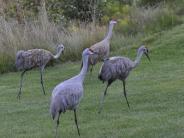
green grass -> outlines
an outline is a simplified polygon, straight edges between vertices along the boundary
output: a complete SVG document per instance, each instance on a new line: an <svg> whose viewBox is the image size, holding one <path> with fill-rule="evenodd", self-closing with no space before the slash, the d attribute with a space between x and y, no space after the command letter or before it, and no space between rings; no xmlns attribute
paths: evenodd
<svg viewBox="0 0 184 138"><path fill-rule="evenodd" d="M100 63L96 66L91 76L88 74L84 83L85 91L83 100L82 100L78 109L78 116L79 126L81 133L81 138L166 138L184 138L184 84L184 62L183 58L184 52L184 24L169 31L162 33L161 37L156 38L147 46L150 50L151 64L144 56L141 63L136 69L132 71L127 80L127 91L131 109L129 111L124 97L123 96L123 87L121 82L117 81L109 88L102 113L98 115L99 99L105 87L97 78L97 74L100 67ZM55 85L75 75L79 72L80 62L73 63L69 62L68 63L57 65L54 67L48 67L45 71L44 77L47 94L45 97L41 90L39 71L38 70L34 70L26 74L23 89L22 97L20 101L16 99L17 92L18 92L20 72L3 74L0 77L0 138L50 138L54 136L54 130L55 124L52 120L49 113L49 105L51 92ZM73 112L68 111L60 117L59 136L63 138L74 138L79 137L76 128L74 121ZM135 48L130 49L130 54L121 50L133 59L135 55Z"/></svg>

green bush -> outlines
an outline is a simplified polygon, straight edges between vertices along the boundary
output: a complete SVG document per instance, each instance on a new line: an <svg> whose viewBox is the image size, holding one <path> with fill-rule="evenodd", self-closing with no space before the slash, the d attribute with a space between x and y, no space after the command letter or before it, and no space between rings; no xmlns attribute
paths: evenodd
<svg viewBox="0 0 184 138"><path fill-rule="evenodd" d="M161 14L162 15L158 15L154 18L156 19L154 20L149 24L146 25L145 30L145 31L149 32L149 31L153 32L157 32L159 31L168 29L176 25L181 23L182 22L179 17L175 14L174 13L174 12L166 8L164 8Z"/></svg>
<svg viewBox="0 0 184 138"><path fill-rule="evenodd" d="M56 14L57 24L49 21L50 14L59 13L64 11L60 10L52 11L52 7L47 15L46 11L41 11L42 14L38 14L38 18L27 21L23 24L18 24L14 18L10 21L0 17L0 72L10 71L15 70L14 61L15 63L15 55L17 51L21 49L25 50L35 48L41 48L49 50L55 54L55 48L57 44L62 43L65 45L66 50L65 54L61 56L61 61L73 61L81 59L81 53L84 48L88 47L102 39L106 31L106 27L103 27L108 25L110 19L118 19L118 23L115 27L116 37L113 38L112 43L113 47L112 48L113 52L118 52L117 47L122 49L121 45L131 45L129 44L137 45L134 43L138 42L136 38L140 38L141 35L153 34L153 33L168 29L178 24L182 23L182 21L175 9L170 8L173 6L164 5L154 6L141 7L131 6L126 4L122 4L118 1L104 1L105 4L102 11L101 26L90 23L86 24L76 20L72 20L67 24L67 28L63 26L64 23L59 20ZM14 8L11 8L12 14Z"/></svg>
<svg viewBox="0 0 184 138"><path fill-rule="evenodd" d="M139 0L138 3L139 5L144 6L153 6L157 5L162 2L173 2L173 0Z"/></svg>
<svg viewBox="0 0 184 138"><path fill-rule="evenodd" d="M14 61L12 57L6 54L2 53L0 53L0 73L3 73L9 71L14 71L15 69Z"/></svg>
<svg viewBox="0 0 184 138"><path fill-rule="evenodd" d="M129 15L130 16L124 16L124 18L121 18L118 25L117 30L119 32L124 34L125 35L134 35L138 33L151 33L158 32L163 30L168 29L178 24L181 24L182 22L181 18L168 6L164 6L160 5L161 6L153 7L145 7L147 8L141 7L137 7L131 8Z"/></svg>

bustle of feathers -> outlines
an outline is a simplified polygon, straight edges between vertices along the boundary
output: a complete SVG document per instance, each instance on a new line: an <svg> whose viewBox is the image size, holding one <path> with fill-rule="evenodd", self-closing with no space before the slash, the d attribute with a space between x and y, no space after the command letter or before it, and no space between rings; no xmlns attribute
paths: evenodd
<svg viewBox="0 0 184 138"><path fill-rule="evenodd" d="M51 55L50 52L47 51L42 49L31 49L33 50L22 51L22 50L17 52L16 59L16 66L18 70L26 69L30 69L34 67L38 67L45 64L51 59Z"/></svg>
<svg viewBox="0 0 184 138"><path fill-rule="evenodd" d="M112 57L104 61L103 65L102 65L100 70L99 73L98 77L101 81L105 82L103 81L107 81L109 80L113 81L117 79L123 80L126 79L126 78L131 70L132 70L133 66L131 65L133 64L131 60L125 57Z"/></svg>
<svg viewBox="0 0 184 138"><path fill-rule="evenodd" d="M31 69L35 67L39 67L44 66L52 59L57 58L60 56L61 52L65 51L64 50L64 47L61 43L57 48L57 53L58 54L54 55L49 51L42 49L33 49L25 51L23 50L18 51L16 55L16 59L15 64L17 69L20 70L27 69L27 70Z"/></svg>

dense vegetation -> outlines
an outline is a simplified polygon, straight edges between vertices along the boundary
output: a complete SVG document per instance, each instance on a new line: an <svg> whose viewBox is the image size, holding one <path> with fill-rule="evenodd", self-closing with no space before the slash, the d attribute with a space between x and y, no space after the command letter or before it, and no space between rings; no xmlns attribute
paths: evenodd
<svg viewBox="0 0 184 138"><path fill-rule="evenodd" d="M81 52L84 47L88 47L92 44L102 39L105 34L107 25L110 19L115 19L119 21L115 28L114 32L114 36L112 40L112 51L116 51L120 47L137 45L142 44L145 37L158 34L165 30L167 30L183 22L183 8L184 2L180 0L173 1L169 0L153 0L149 1L145 0L70 0L72 1L64 0L19 0L15 1L5 0L0 0L0 15L1 13L0 22L0 72L14 71L15 69L14 65L16 52L20 49L43 48L55 52L55 48L58 43L63 43L66 48L65 56L62 56L62 61L70 61L79 60Z"/></svg>

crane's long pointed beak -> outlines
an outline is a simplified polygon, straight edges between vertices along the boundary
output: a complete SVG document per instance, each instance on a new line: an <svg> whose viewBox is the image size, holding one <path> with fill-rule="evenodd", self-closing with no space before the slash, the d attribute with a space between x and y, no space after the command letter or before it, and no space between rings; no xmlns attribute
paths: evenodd
<svg viewBox="0 0 184 138"><path fill-rule="evenodd" d="M145 53L146 56L150 62L151 62L150 58L148 54L149 53Z"/></svg>

